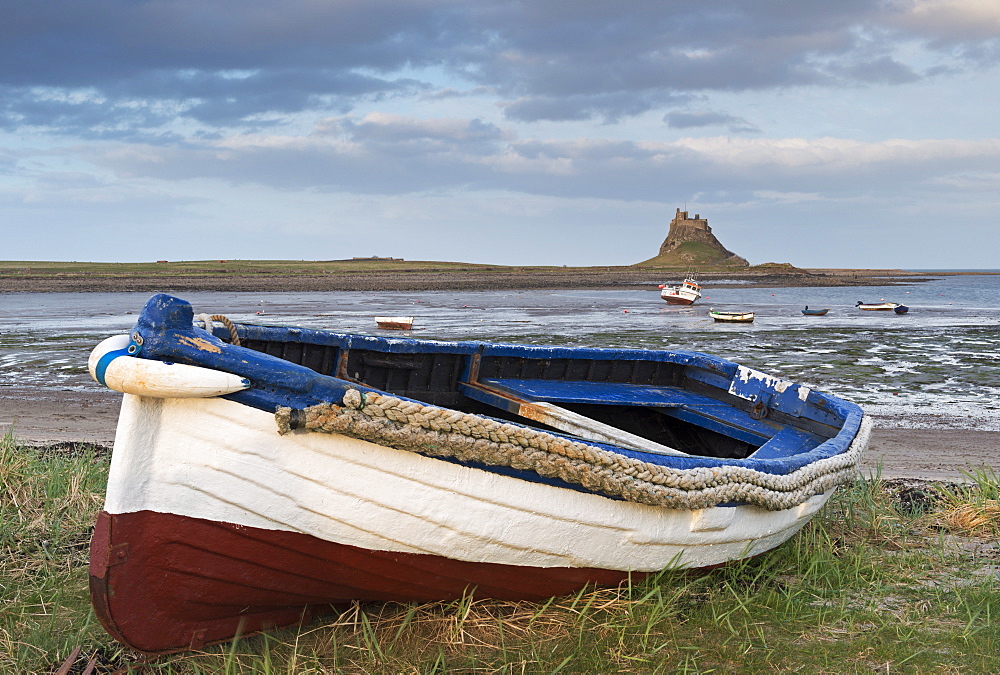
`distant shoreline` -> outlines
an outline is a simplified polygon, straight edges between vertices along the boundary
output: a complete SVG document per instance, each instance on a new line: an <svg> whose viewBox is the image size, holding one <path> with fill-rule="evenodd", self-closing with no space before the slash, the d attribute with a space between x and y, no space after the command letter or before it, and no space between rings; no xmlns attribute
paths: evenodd
<svg viewBox="0 0 1000 675"><path fill-rule="evenodd" d="M683 269L628 266L587 267L519 267L424 261L408 261L379 258L331 261L210 261L139 263L77 263L0 261L0 293L208 291L243 292L494 290L594 289L648 288L653 291L661 283L677 283L684 275ZM753 267L706 270L696 276L708 288L716 281L739 282L745 287L886 286L926 281L933 277L990 272L970 271L913 272L895 269L802 269L784 265L762 265Z"/></svg>

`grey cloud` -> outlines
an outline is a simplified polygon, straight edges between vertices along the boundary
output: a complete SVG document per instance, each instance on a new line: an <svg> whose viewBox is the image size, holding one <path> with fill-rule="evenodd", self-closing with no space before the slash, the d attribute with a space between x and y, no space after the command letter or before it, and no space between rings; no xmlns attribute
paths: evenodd
<svg viewBox="0 0 1000 675"><path fill-rule="evenodd" d="M506 108L507 118L518 120L600 118L611 121L660 107L687 93L711 90L735 91L830 82L834 79L825 64L850 54L859 42L851 29L871 14L875 3L859 1L822 5L797 5L794 12L762 3L735 5L710 1L698 3L588 3L585 10L576 3L537 3L504 13L497 20L504 49L483 56L469 75L479 83L490 83L502 91L518 95L519 100Z"/></svg>
<svg viewBox="0 0 1000 675"><path fill-rule="evenodd" d="M734 147L714 141L697 144L651 144L626 141L553 141L512 139L491 125L456 123L437 128L401 120L383 123L335 120L312 145L297 141L256 145L235 138L235 144L147 148L94 154L84 158L126 176L166 179L212 178L238 185L266 184L279 189L382 194L396 194L456 190L498 190L543 196L647 201L667 189L672 195L723 190L736 192L771 191L833 195L911 189L959 172L1000 171L995 151L976 142L953 147L946 144L900 145L817 144L787 149L778 144L749 142Z"/></svg>
<svg viewBox="0 0 1000 675"><path fill-rule="evenodd" d="M725 113L708 111L691 112L671 111L664 116L664 120L669 127L679 129L718 126L727 126L735 133L759 133L760 129L743 118Z"/></svg>
<svg viewBox="0 0 1000 675"><path fill-rule="evenodd" d="M950 49L954 47L969 48L992 44L995 49L1000 36L996 4L988 2L932 2L913 0L896 0L884 4L880 22L913 37L918 37L928 40L933 47L941 49Z"/></svg>
<svg viewBox="0 0 1000 675"><path fill-rule="evenodd" d="M228 71L244 69L338 69L363 67L391 71L426 58L455 42L443 35L447 4L369 0L363 3L320 3L298 0L277 3L266 0L188 0L136 2L129 0L99 0L88 2L58 0L42 3L25 3L8 0L0 4L5 21L0 27L0 38L5 58L0 61L0 81L12 84L54 86L103 85L159 71Z"/></svg>
<svg viewBox="0 0 1000 675"><path fill-rule="evenodd" d="M914 67L889 55L896 39L946 40L982 60L996 57L995 44L972 32L946 26L932 36L934 21L887 9L881 0L848 0L826 3L731 2L727 0L638 0L631 2L561 0L527 3L517 0L371 0L355 3L318 3L307 0L132 1L117 0L22 2L0 1L0 89L16 101L5 110L7 127L22 124L109 133L97 118L111 118L118 130L170 124L163 108L206 126L254 125L262 118L313 110L343 113L381 96L454 96L463 89L499 98L507 119L522 121L599 119L609 123L674 104L698 91L764 89L811 84L901 83L917 78ZM87 105L56 107L38 92L93 93ZM880 36L884 53L872 53L872 33ZM434 82L403 74L425 72Z"/></svg>
<svg viewBox="0 0 1000 675"><path fill-rule="evenodd" d="M0 175L14 175L17 171L17 159L13 154L0 150Z"/></svg>
<svg viewBox="0 0 1000 675"><path fill-rule="evenodd" d="M347 129L355 140L364 141L376 140L387 143L409 142L415 140L430 140L450 142L490 142L502 140L504 133L498 126L476 119L468 121L460 120L443 120L420 122L405 118L388 118L377 122L364 120L358 121L344 120L342 128Z"/></svg>
<svg viewBox="0 0 1000 675"><path fill-rule="evenodd" d="M506 119L530 122L543 120L554 121L568 121L600 118L606 123L613 123L661 106L678 102L687 98L669 92L637 93L621 91L609 93L579 94L562 96L532 96L501 104Z"/></svg>
<svg viewBox="0 0 1000 675"><path fill-rule="evenodd" d="M589 106L581 108L579 99L574 100L573 97L530 97L503 104L506 118L511 120L530 121L546 120L551 121L568 121L589 119L593 113Z"/></svg>
<svg viewBox="0 0 1000 675"><path fill-rule="evenodd" d="M993 66L1000 62L1000 39L993 39L987 41L971 44L966 43L957 47L958 52L964 59L976 64L986 67ZM945 49L949 46L946 42Z"/></svg>
<svg viewBox="0 0 1000 675"><path fill-rule="evenodd" d="M92 189L105 187L108 182L86 172L50 171L40 175L37 180L37 184L49 189L67 190L82 189Z"/></svg>
<svg viewBox="0 0 1000 675"><path fill-rule="evenodd" d="M434 120L424 121L392 116L381 115L358 120L348 117L330 119L323 122L316 133L322 136L333 136L348 140L358 146L366 157L378 157L389 163L395 157L397 164L402 157L417 162L424 161L435 164L440 169L442 155L452 157L447 163L466 161L474 157L491 157L504 150L506 133L497 126L478 119L468 120Z"/></svg>
<svg viewBox="0 0 1000 675"><path fill-rule="evenodd" d="M563 159L578 162L614 162L622 160L648 159L662 152L662 149L645 149L630 141L591 141L584 144L536 140L512 142L509 148L520 157L531 159Z"/></svg>
<svg viewBox="0 0 1000 675"><path fill-rule="evenodd" d="M873 60L854 64L838 69L841 74L854 81L874 83L897 84L903 84L917 80L921 77L909 67L889 57L881 57Z"/></svg>
<svg viewBox="0 0 1000 675"><path fill-rule="evenodd" d="M176 120L176 113L162 106L144 105L134 105L125 100L117 101L99 100L90 95L50 97L57 92L46 92L41 95L36 91L14 88L0 88L0 128L11 132L22 127L38 127L54 129L63 134L79 134L95 139L138 140L167 142L179 140L179 136L167 129L167 125Z"/></svg>
<svg viewBox="0 0 1000 675"><path fill-rule="evenodd" d="M151 124L156 109L170 103L176 117L186 117L210 125L234 125L260 115L291 113L312 109L347 111L359 101L417 91L426 86L408 78L378 75L395 72L404 67L440 62L446 50L457 45L446 33L448 4L391 2L378 0L362 3L317 3L301 0L278 3L261 1L175 2L109 0L86 2L55 1L42 3L0 2L0 89L20 102L6 107L6 123L34 126L63 126L70 132L92 127L92 110L100 116L123 119L118 109L127 103L132 109L149 108L149 113L136 112L135 125ZM49 90L73 95L74 99L90 97L85 105L34 108L27 103L32 97L44 103Z"/></svg>

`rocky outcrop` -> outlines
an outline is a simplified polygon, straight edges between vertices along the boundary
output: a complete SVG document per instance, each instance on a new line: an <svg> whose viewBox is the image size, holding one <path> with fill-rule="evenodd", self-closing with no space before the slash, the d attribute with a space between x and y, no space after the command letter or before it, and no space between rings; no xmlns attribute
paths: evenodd
<svg viewBox="0 0 1000 675"><path fill-rule="evenodd" d="M691 267L696 266L700 267L711 266L749 267L748 261L725 248L712 232L707 220L702 218L697 214L690 218L687 211L682 211L678 208L669 228L668 235L661 246L657 256L638 264Z"/></svg>

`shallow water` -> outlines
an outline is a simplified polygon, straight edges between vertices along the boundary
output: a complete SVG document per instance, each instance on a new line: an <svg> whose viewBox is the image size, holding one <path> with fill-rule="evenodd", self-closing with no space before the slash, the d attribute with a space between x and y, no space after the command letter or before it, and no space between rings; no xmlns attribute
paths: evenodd
<svg viewBox="0 0 1000 675"><path fill-rule="evenodd" d="M1000 276L949 276L901 287L744 289L738 284L709 286L701 303L684 308L667 306L654 290L476 292L184 293L197 312L225 314L235 321L301 326L347 332L400 334L375 328L374 315L414 315L414 337L454 340L474 339L541 344L687 349L715 354L852 400L895 425L946 427L1000 431ZM0 394L16 397L18 391L55 389L76 391L97 388L85 370L89 350L107 335L129 331L148 293L0 294ZM753 310L758 318L750 325L716 324L707 317L708 308ZM890 312L863 312L853 307L857 301L874 302L884 299L909 305L910 314L898 316ZM805 306L831 308L825 317L803 317L799 311Z"/></svg>

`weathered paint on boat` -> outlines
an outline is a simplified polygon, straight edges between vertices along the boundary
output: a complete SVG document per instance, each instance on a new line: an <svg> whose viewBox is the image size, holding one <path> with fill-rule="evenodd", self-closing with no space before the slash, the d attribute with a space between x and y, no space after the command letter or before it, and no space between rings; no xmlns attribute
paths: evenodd
<svg viewBox="0 0 1000 675"><path fill-rule="evenodd" d="M250 387L250 380L225 372L196 366L130 357L139 348L128 335L118 335L105 339L92 351L88 363L89 372L96 381L112 389L123 393L163 398L212 397L239 391Z"/></svg>
<svg viewBox="0 0 1000 675"><path fill-rule="evenodd" d="M161 294L147 302L129 344L139 348L127 359L174 362L227 372L251 382L250 388L213 398L124 396L104 507L96 524L91 549L90 581L96 616L114 637L134 649L151 653L183 650L296 621L353 600L418 601L454 599L469 591L478 597L537 600L574 591L588 584L613 584L671 566L709 567L766 551L791 537L831 496L835 483L788 506L764 508L741 499L719 497L699 508L671 507L627 500L557 476L473 459L439 458L340 433L276 432L274 410L281 405L298 409L344 398L349 391L386 392L450 409L463 407L530 425L540 413L551 426L572 424L578 436L622 433L616 444L590 438L587 446L659 466L700 472L749 471L781 483L830 461L849 469L867 442L869 425L858 406L796 384L697 352L589 349L380 338L283 327L237 326L241 348L194 326L190 304ZM629 436L641 434L656 447L630 447Z"/></svg>

